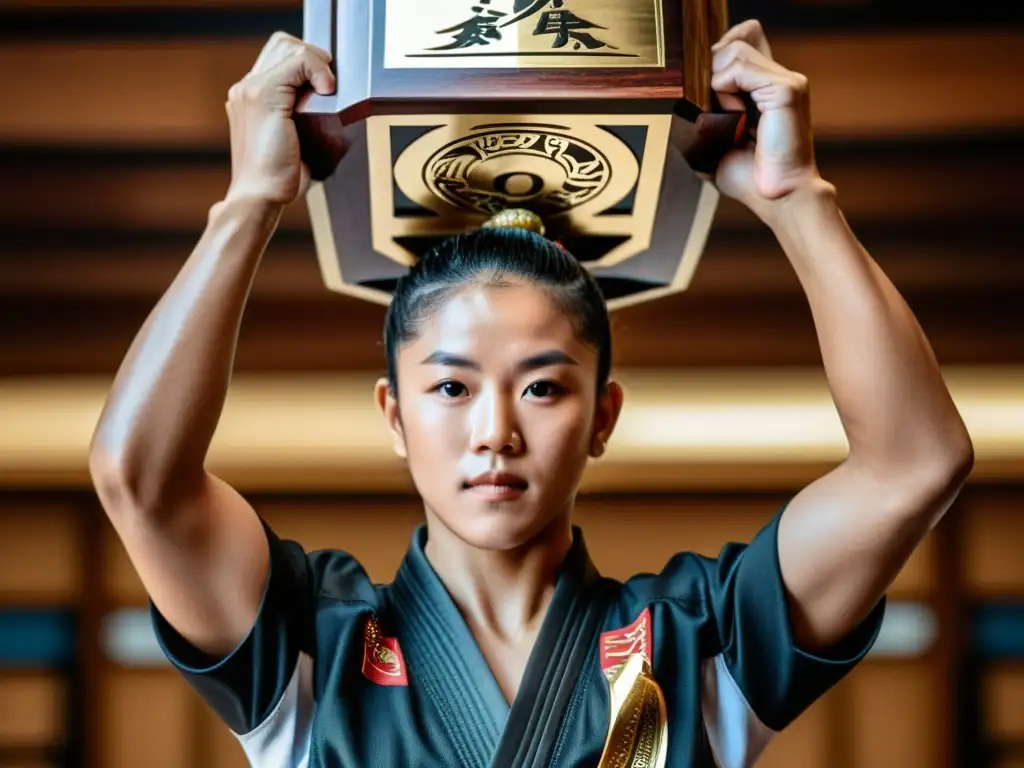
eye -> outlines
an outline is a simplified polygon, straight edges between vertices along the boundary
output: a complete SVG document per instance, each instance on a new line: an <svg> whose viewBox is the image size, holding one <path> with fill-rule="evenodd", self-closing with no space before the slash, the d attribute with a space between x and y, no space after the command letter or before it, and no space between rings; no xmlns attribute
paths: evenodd
<svg viewBox="0 0 1024 768"><path fill-rule="evenodd" d="M526 388L524 394L534 398L543 399L555 396L564 392L564 388L552 381L539 381L531 384Z"/></svg>
<svg viewBox="0 0 1024 768"><path fill-rule="evenodd" d="M456 381L444 381L435 387L434 391L447 398L455 398L464 397L468 392L467 388L462 384Z"/></svg>

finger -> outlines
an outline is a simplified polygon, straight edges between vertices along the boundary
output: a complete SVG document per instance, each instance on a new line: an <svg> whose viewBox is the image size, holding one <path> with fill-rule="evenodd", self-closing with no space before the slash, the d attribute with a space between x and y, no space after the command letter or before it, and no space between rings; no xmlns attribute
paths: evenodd
<svg viewBox="0 0 1024 768"><path fill-rule="evenodd" d="M303 47L318 56L324 63L330 64L332 60L332 56L330 52L317 46L303 42Z"/></svg>
<svg viewBox="0 0 1024 768"><path fill-rule="evenodd" d="M270 81L274 84L297 89L309 83L318 94L327 95L334 93L336 85L335 77L327 61L307 45L297 49L287 58L268 73Z"/></svg>
<svg viewBox="0 0 1024 768"><path fill-rule="evenodd" d="M251 73L256 74L268 71L285 59L295 44L302 42L285 32L277 31L265 43L251 69Z"/></svg>
<svg viewBox="0 0 1024 768"><path fill-rule="evenodd" d="M749 43L743 40L734 40L714 52L712 59L712 75L727 68L737 61L749 62L758 66L776 69L780 72L785 72L785 69L759 51Z"/></svg>
<svg viewBox="0 0 1024 768"><path fill-rule="evenodd" d="M756 91L772 84L773 80L770 73L757 63L746 61L736 61L717 71L712 75L711 86L714 91L721 94L734 94L747 93L754 97Z"/></svg>
<svg viewBox="0 0 1024 768"><path fill-rule="evenodd" d="M301 49L307 49L315 54L326 63L330 63L332 58L330 53L318 47L308 44L292 35L280 31L273 34L261 51L251 71L256 74L266 72L274 68Z"/></svg>
<svg viewBox="0 0 1024 768"><path fill-rule="evenodd" d="M783 108L795 104L806 91L806 79L799 75L777 67L774 63L766 60L754 60L738 58L724 68L714 73L711 80L712 89L719 94L747 93L762 112L771 109Z"/></svg>
<svg viewBox="0 0 1024 768"><path fill-rule="evenodd" d="M766 58L772 59L771 49L762 25L759 20L751 19L734 26L727 31L719 41L712 46L712 51L716 52L734 42L740 41L748 44Z"/></svg>

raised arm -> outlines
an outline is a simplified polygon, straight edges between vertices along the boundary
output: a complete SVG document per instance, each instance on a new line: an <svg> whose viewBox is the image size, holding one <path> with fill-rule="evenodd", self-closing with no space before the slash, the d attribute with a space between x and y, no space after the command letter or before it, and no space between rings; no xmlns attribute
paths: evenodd
<svg viewBox="0 0 1024 768"><path fill-rule="evenodd" d="M779 526L779 555L797 642L810 652L833 646L869 615L914 550L950 506L974 464L971 439L943 381L936 359L909 307L851 231L840 210L836 190L819 176L814 158L807 79L775 63L759 23L747 22L732 29L715 48L713 87L724 94L748 93L761 111L756 148L735 152L719 171L717 181L722 191L746 204L772 229L792 264L809 301L820 344L827 379L849 443L849 455L841 465L800 492L784 512Z"/></svg>
<svg viewBox="0 0 1024 768"><path fill-rule="evenodd" d="M268 542L254 511L234 490L205 471L204 463L226 399L241 318L259 261L277 225L282 208L300 195L308 177L302 168L292 115L297 89L310 81L318 92L329 93L335 88L327 54L280 33L267 44L251 72L230 90L228 102L233 177L224 200L213 205L200 241L137 335L120 368L93 437L89 467L99 497L157 609L177 631L199 649L215 655L228 652L249 632L257 614L268 567Z"/></svg>

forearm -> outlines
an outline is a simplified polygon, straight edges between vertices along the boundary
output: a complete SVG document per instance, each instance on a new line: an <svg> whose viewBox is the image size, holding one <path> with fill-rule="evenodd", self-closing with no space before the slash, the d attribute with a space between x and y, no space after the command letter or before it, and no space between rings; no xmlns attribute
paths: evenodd
<svg viewBox="0 0 1024 768"><path fill-rule="evenodd" d="M169 496L193 492L205 477L204 462L226 399L240 324L256 269L279 218L280 208L247 201L220 202L211 209L206 230L184 266L139 331L118 372L92 441L91 466L98 484L115 484L120 493L132 495L131 507L152 510L174 502Z"/></svg>
<svg viewBox="0 0 1024 768"><path fill-rule="evenodd" d="M952 462L969 462L970 444L966 429L947 389L932 350L911 310L887 277L857 240L841 214L833 188L823 183L817 189L798 192L768 221L792 264L808 298L832 395L849 441L851 461L882 470L900 472L910 468Z"/></svg>

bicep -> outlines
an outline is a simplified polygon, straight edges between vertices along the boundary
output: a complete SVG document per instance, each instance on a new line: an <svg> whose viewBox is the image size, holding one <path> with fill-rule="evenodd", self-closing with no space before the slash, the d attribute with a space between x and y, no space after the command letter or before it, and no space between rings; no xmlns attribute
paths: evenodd
<svg viewBox="0 0 1024 768"><path fill-rule="evenodd" d="M170 626L196 649L212 656L226 655L243 640L256 620L267 578L270 558L267 536L257 514L238 492L214 476L208 474L198 493L190 496L180 509L171 510L157 518L136 514L131 510L113 510L110 518L131 561L155 607Z"/></svg>
<svg viewBox="0 0 1024 768"><path fill-rule="evenodd" d="M955 490L934 481L924 473L916 477L909 473L896 476L865 468L849 461L803 489L789 504L780 518L778 543L780 567L789 602L796 641L807 650L820 650L840 641L871 613L916 548L955 498Z"/></svg>

